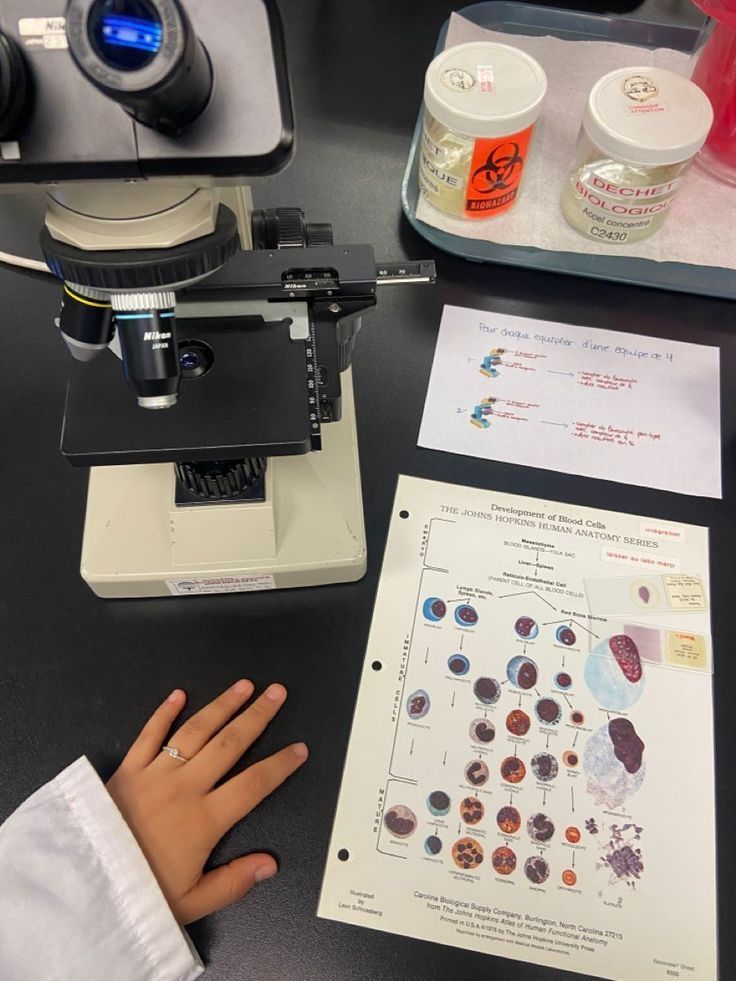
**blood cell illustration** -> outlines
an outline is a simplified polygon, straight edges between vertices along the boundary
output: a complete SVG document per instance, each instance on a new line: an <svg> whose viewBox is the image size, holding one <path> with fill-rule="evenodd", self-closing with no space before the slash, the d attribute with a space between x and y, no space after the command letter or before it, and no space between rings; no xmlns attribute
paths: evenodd
<svg viewBox="0 0 736 981"><path fill-rule="evenodd" d="M476 743L482 745L486 745L494 740L496 733L493 723L485 719L476 719L471 723L469 732L471 740Z"/></svg>
<svg viewBox="0 0 736 981"><path fill-rule="evenodd" d="M516 856L513 850L506 846L502 846L495 849L492 855L492 863L494 871L499 874L504 876L512 874L516 867L517 861Z"/></svg>
<svg viewBox="0 0 736 981"><path fill-rule="evenodd" d="M449 671L454 675L459 676L463 676L467 674L470 668L470 663L468 658L464 655L460 653L453 653L448 659L447 663Z"/></svg>
<svg viewBox="0 0 736 981"><path fill-rule="evenodd" d="M482 847L476 839L469 837L463 837L454 843L452 847L452 856L455 863L459 868L465 871L470 871L476 869L483 861L484 855Z"/></svg>
<svg viewBox="0 0 736 981"><path fill-rule="evenodd" d="M526 616L521 616L515 621L514 629L518 636L524 639L532 639L536 638L539 632L539 628L536 622L533 618Z"/></svg>
<svg viewBox="0 0 736 981"><path fill-rule="evenodd" d="M560 625L555 632L555 636L557 641L567 647L575 645L577 638L572 628L566 625Z"/></svg>
<svg viewBox="0 0 736 981"><path fill-rule="evenodd" d="M431 792L427 799L427 805L430 812L436 816L444 816L450 811L451 805L451 800L448 794L440 790Z"/></svg>
<svg viewBox="0 0 736 981"><path fill-rule="evenodd" d="M549 865L545 859L541 856L532 856L525 861L524 870L527 879L534 884L541 884L547 880L550 872Z"/></svg>
<svg viewBox="0 0 736 981"><path fill-rule="evenodd" d="M580 758L577 752L573 750L568 750L563 753L562 758L563 763L567 768L572 769L576 768L578 766Z"/></svg>
<svg viewBox="0 0 736 981"><path fill-rule="evenodd" d="M393 836L400 838L406 838L413 834L417 826L417 820L415 814L406 805L395 805L384 815L384 824Z"/></svg>
<svg viewBox="0 0 736 981"><path fill-rule="evenodd" d="M489 773L488 766L483 762L479 760L473 760L465 766L464 774L467 782L474 786L482 786L489 780Z"/></svg>
<svg viewBox="0 0 736 981"><path fill-rule="evenodd" d="M630 720L623 718L614 718L595 732L587 741L583 756L583 766L587 781L587 788L597 805L616 810L641 787L645 774L643 755L645 745L636 732Z"/></svg>
<svg viewBox="0 0 736 981"><path fill-rule="evenodd" d="M538 668L535 662L526 656L520 655L513 658L508 662L507 669L507 677L511 684L523 690L528 690L534 687L538 679Z"/></svg>
<svg viewBox="0 0 736 981"><path fill-rule="evenodd" d="M466 604L458 606L455 610L454 617L457 624L463 627L474 627L478 622L478 614L474 607Z"/></svg>
<svg viewBox="0 0 736 981"><path fill-rule="evenodd" d="M616 711L623 711L634 705L643 694L645 682L640 655L634 640L626 634L619 634L606 639L597 644L586 660L585 667L585 680L589 689L601 706Z"/></svg>
<svg viewBox="0 0 736 981"><path fill-rule="evenodd" d="M424 848L427 853L432 856L438 855L442 850L443 844L441 839L436 835L429 835L424 842Z"/></svg>
<svg viewBox="0 0 736 981"><path fill-rule="evenodd" d="M531 726L531 721L529 715L521 709L514 709L508 715L506 719L506 728L512 734L519 737L525 736L528 732Z"/></svg>
<svg viewBox="0 0 736 981"><path fill-rule="evenodd" d="M558 724L562 716L562 711L559 703L551 698L547 697L539 700L535 706L535 712L540 722L546 725L554 725Z"/></svg>
<svg viewBox="0 0 736 981"><path fill-rule="evenodd" d="M496 821L499 828L504 834L515 834L519 829L521 825L521 815L517 808L510 805L505 805L499 810L496 817Z"/></svg>
<svg viewBox="0 0 736 981"><path fill-rule="evenodd" d="M645 745L636 733L633 724L627 718L617 718L609 721L608 728L610 738L613 745L615 756L624 766L627 771L632 774L638 772L642 764L642 758Z"/></svg>
<svg viewBox="0 0 736 981"><path fill-rule="evenodd" d="M564 885L571 887L575 885L577 881L577 876L575 872L571 869L567 869L563 871L561 878Z"/></svg>
<svg viewBox="0 0 736 981"><path fill-rule="evenodd" d="M625 678L632 683L640 681L642 674L642 664L636 644L631 637L625 634L613 635L609 640L609 645L612 653Z"/></svg>
<svg viewBox="0 0 736 981"><path fill-rule="evenodd" d="M528 819L526 829L532 840L543 843L551 840L555 832L555 828L554 824L548 816L542 813L535 813Z"/></svg>
<svg viewBox="0 0 736 981"><path fill-rule="evenodd" d="M437 622L443 619L447 611L446 603L441 599L437 597L429 597L424 601L422 609L424 618L432 622Z"/></svg>
<svg viewBox="0 0 736 981"><path fill-rule="evenodd" d="M629 888L634 889L637 881L641 879L644 868L641 848L637 846L641 839L643 828L632 823L627 823L621 826L614 824L609 827L610 838L603 847L600 859L595 867L608 869L610 876L608 885L623 884Z"/></svg>
<svg viewBox="0 0 736 981"><path fill-rule="evenodd" d="M580 841L581 837L580 831L577 827L573 826L568 826L565 831L565 837L568 842L572 844L576 844Z"/></svg>
<svg viewBox="0 0 736 981"><path fill-rule="evenodd" d="M595 818L589 818L585 820L585 828L588 833L592 835L598 834L599 830Z"/></svg>
<svg viewBox="0 0 736 981"><path fill-rule="evenodd" d="M579 726L583 725L585 721L585 716L583 712L579 710L573 710L570 714L570 720L574 725Z"/></svg>
<svg viewBox="0 0 736 981"><path fill-rule="evenodd" d="M557 761L553 755L547 752L542 752L535 755L532 759L531 764L532 770L537 780L541 782L548 782L554 779L558 773L558 765Z"/></svg>
<svg viewBox="0 0 736 981"><path fill-rule="evenodd" d="M474 797L466 797L461 801L460 808L460 815L463 821L469 825L474 825L479 823L483 818L485 811L484 806L478 798Z"/></svg>
<svg viewBox="0 0 736 981"><path fill-rule="evenodd" d="M637 594L643 603L648 604L650 600L651 595L649 590L647 586L642 586L638 588Z"/></svg>
<svg viewBox="0 0 736 981"><path fill-rule="evenodd" d="M511 756L504 759L501 764L500 771L502 779L511 784L518 784L526 777L526 767L522 760L515 756Z"/></svg>
<svg viewBox="0 0 736 981"><path fill-rule="evenodd" d="M485 704L494 704L500 698L501 692L501 686L495 679L488 677L482 677L477 679L473 686L473 690L476 697L479 701Z"/></svg>
<svg viewBox="0 0 736 981"><path fill-rule="evenodd" d="M554 680L556 687L563 691L566 691L570 689L572 685L572 678L569 673L561 671L556 674Z"/></svg>
<svg viewBox="0 0 736 981"><path fill-rule="evenodd" d="M419 689L409 695L406 704L407 712L411 720L417 720L426 716L430 709L430 697L426 691Z"/></svg>

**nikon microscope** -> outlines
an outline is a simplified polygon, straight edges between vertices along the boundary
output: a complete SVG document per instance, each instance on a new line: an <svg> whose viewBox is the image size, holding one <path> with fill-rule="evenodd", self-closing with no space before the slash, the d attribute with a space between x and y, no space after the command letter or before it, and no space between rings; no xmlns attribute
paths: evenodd
<svg viewBox="0 0 736 981"><path fill-rule="evenodd" d="M362 577L367 559L350 363L363 311L373 306L381 282L434 282L433 262L377 264L369 245L335 246L330 224L308 223L299 207L254 212L250 187L287 165L293 150L293 114L280 17L272 0L0 0L0 192L33 191L47 197L41 244L48 267L60 280L64 298L57 326L72 356L61 448L73 465L91 468L81 563L82 576L97 595L107 598L193 595L346 582Z"/></svg>

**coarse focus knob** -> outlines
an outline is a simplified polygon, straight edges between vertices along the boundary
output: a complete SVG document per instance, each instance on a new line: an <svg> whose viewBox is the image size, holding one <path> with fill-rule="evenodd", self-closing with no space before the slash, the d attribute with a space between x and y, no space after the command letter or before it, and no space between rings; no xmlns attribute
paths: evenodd
<svg viewBox="0 0 736 981"><path fill-rule="evenodd" d="M213 461L176 464L176 475L181 485L192 494L202 499L213 500L234 499L239 497L255 484L266 470L266 458L249 458L244 460L234 461Z"/></svg>
<svg viewBox="0 0 736 981"><path fill-rule="evenodd" d="M282 208L254 211L252 220L254 247L261 249L302 248L306 246L304 224L304 213L300 208L282 207Z"/></svg>
<svg viewBox="0 0 736 981"><path fill-rule="evenodd" d="M325 223L306 223L303 209L296 207L283 207L274 209L258 210L253 213L252 224L254 249L273 249L300 248L333 245L332 225Z"/></svg>

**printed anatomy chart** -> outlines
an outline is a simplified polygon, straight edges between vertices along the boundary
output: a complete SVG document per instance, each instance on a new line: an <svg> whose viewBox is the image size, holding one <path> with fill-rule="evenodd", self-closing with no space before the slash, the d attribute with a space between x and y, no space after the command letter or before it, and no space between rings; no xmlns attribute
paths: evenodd
<svg viewBox="0 0 736 981"><path fill-rule="evenodd" d="M420 446L473 456L707 497L721 497L719 375L719 352L717 348L516 317L456 307L444 309L419 439Z"/></svg>
<svg viewBox="0 0 736 981"><path fill-rule="evenodd" d="M400 477L323 886L319 916L491 954L622 981L679 978L708 981L716 977L714 797L707 531L702 528Z"/></svg>

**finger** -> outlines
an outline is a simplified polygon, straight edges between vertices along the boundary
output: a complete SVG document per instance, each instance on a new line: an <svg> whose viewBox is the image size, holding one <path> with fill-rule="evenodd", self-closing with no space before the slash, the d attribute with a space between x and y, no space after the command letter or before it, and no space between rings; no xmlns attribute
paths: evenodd
<svg viewBox="0 0 736 981"><path fill-rule="evenodd" d="M218 838L224 835L235 823L243 818L278 787L302 765L308 757L308 748L303 742L288 747L249 768L231 779L208 795L207 804Z"/></svg>
<svg viewBox="0 0 736 981"><path fill-rule="evenodd" d="M166 700L154 713L145 725L127 753L121 765L127 769L141 769L149 764L160 752L162 746L173 723L183 708L186 701L186 693L179 689L175 689Z"/></svg>
<svg viewBox="0 0 736 981"><path fill-rule="evenodd" d="M284 703L287 693L283 685L273 684L241 715L226 726L198 753L187 768L189 776L198 782L200 786L209 789L229 771L266 727Z"/></svg>
<svg viewBox="0 0 736 981"><path fill-rule="evenodd" d="M171 737L169 743L176 748L185 759L189 760L196 755L235 713L240 710L253 693L254 687L251 681L242 679L232 686L182 724Z"/></svg>
<svg viewBox="0 0 736 981"><path fill-rule="evenodd" d="M228 864L203 875L197 884L180 900L176 903L175 914L180 924L185 925L227 906L243 898L253 885L272 877L278 872L277 862L270 856L262 853L245 856L234 860Z"/></svg>

